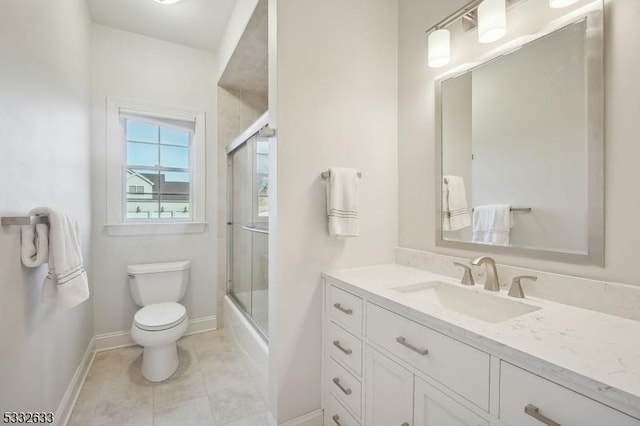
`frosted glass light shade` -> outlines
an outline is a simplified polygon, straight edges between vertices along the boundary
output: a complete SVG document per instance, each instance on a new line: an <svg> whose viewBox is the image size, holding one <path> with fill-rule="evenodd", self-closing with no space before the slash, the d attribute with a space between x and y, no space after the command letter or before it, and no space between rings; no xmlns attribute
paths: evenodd
<svg viewBox="0 0 640 426"><path fill-rule="evenodd" d="M579 0L549 0L550 6L552 8L562 8L570 5L577 2Z"/></svg>
<svg viewBox="0 0 640 426"><path fill-rule="evenodd" d="M478 37L480 43L491 43L499 39L505 35L506 31L506 0L484 0L478 8Z"/></svg>
<svg viewBox="0 0 640 426"><path fill-rule="evenodd" d="M432 68L438 68L447 65L450 61L450 32L446 29L439 29L429 34L428 39L428 65Z"/></svg>
<svg viewBox="0 0 640 426"><path fill-rule="evenodd" d="M166 5L169 5L177 3L182 0L154 0L158 3Z"/></svg>

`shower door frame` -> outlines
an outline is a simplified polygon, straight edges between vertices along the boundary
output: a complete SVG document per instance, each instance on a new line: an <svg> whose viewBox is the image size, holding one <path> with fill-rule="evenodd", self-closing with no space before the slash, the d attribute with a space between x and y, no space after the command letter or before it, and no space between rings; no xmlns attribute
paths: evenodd
<svg viewBox="0 0 640 426"><path fill-rule="evenodd" d="M268 128L269 121L268 116L268 111L261 116L229 144L225 147L227 171L227 180L226 184L227 188L226 231L227 246L226 269L226 279L225 292L234 304L253 328L268 345L269 337L266 330L254 320L253 316L248 312L232 291L233 269L233 228L234 224L233 219L233 178L233 153L250 141L254 136L267 138L273 136L272 130ZM253 311L253 294L251 294L251 311ZM268 233L263 231L255 231L257 232ZM269 283L266 291L269 291Z"/></svg>

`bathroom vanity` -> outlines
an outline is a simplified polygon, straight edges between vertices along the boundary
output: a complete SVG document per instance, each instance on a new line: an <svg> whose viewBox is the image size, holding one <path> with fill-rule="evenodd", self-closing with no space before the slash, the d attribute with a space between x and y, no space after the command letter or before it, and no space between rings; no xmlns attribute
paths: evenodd
<svg viewBox="0 0 640 426"><path fill-rule="evenodd" d="M635 342L640 333L639 322L535 298L514 299L504 292L486 292L481 285L464 286L452 278L399 265L382 265L324 273L323 384L324 424L334 426L410 426L489 425L534 426L538 425L623 426L640 425L640 349Z"/></svg>

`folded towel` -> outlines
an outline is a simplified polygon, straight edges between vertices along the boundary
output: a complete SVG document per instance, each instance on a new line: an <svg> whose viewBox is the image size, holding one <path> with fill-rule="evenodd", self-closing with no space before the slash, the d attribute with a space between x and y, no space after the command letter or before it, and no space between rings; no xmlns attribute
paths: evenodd
<svg viewBox="0 0 640 426"><path fill-rule="evenodd" d="M329 233L333 238L357 237L359 233L359 179L356 170L348 168L329 168L330 175L329 180L326 186L328 225Z"/></svg>
<svg viewBox="0 0 640 426"><path fill-rule="evenodd" d="M49 237L48 239L49 228L47 224L39 224L35 225L23 226L21 230L21 257L23 265L30 268L38 267L47 262L48 262L49 252Z"/></svg>
<svg viewBox="0 0 640 426"><path fill-rule="evenodd" d="M473 223L472 242L479 243L508 246L509 244L510 230L512 226L511 214L510 209L510 205L502 204L498 205L494 205L478 206L474 208L473 219Z"/></svg>
<svg viewBox="0 0 640 426"><path fill-rule="evenodd" d="M470 226L471 222L467 203L466 192L463 177L448 175L443 177L442 200L443 218L442 222L444 231L454 231L465 228Z"/></svg>
<svg viewBox="0 0 640 426"><path fill-rule="evenodd" d="M46 298L57 298L59 309L69 309L83 302L89 298L89 292L87 275L83 263L78 226L74 220L65 214L48 208L38 208L31 211L30 214L48 214L50 231L49 236L49 272L45 280L43 292Z"/></svg>

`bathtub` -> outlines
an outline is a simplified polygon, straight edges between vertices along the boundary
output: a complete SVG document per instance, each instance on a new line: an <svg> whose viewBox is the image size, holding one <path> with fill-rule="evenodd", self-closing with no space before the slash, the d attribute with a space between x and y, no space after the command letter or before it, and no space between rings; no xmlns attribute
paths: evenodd
<svg viewBox="0 0 640 426"><path fill-rule="evenodd" d="M231 299L227 294L224 299L224 314L225 328L231 332L232 339L236 348L241 355L249 371L251 376L264 400L268 402L268 346L261 336Z"/></svg>

